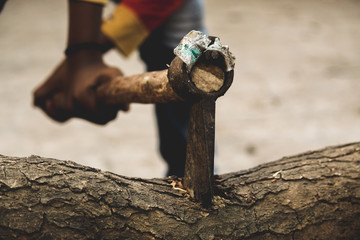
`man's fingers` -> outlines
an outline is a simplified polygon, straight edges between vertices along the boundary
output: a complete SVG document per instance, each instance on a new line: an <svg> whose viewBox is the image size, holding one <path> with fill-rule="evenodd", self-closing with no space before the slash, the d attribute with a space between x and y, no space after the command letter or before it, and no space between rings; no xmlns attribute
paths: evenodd
<svg viewBox="0 0 360 240"><path fill-rule="evenodd" d="M124 75L122 71L120 69L113 67L109 67L105 70L105 74L106 74L113 78L115 77L122 76Z"/></svg>
<svg viewBox="0 0 360 240"><path fill-rule="evenodd" d="M36 106L40 107L44 109L46 100L51 99L56 92L57 91L59 91L58 81L55 81L56 76L52 76L48 79L41 85L37 88L35 90L33 94L34 100L33 102L35 106Z"/></svg>
<svg viewBox="0 0 360 240"><path fill-rule="evenodd" d="M42 107L40 108L45 109L45 105L47 100L53 97L54 92L61 90L59 88L61 83L66 74L65 75L66 65L63 60L55 69L51 75L44 81L44 83L39 86L35 89L33 94L34 100L33 102L35 106Z"/></svg>
<svg viewBox="0 0 360 240"><path fill-rule="evenodd" d="M83 111L80 110L76 112L75 118L76 117L81 118L97 124L104 125L113 120L116 118L118 110L114 111L110 109L103 109L102 111L94 113L94 112L87 111L83 109L82 108Z"/></svg>
<svg viewBox="0 0 360 240"><path fill-rule="evenodd" d="M34 105L39 107L43 109L45 108L45 104L48 97L49 98L52 94L52 89L46 84L44 84L36 89L33 94L33 103Z"/></svg>
<svg viewBox="0 0 360 240"><path fill-rule="evenodd" d="M59 122L64 122L68 120L71 116L70 115L71 108L66 102L65 95L64 97L63 93L57 92L59 93L54 93L55 89L52 89L47 86L40 86L34 93L34 105L40 108L51 118Z"/></svg>
<svg viewBox="0 0 360 240"><path fill-rule="evenodd" d="M94 79L93 83L85 88L83 88L81 92L75 92L74 95L75 101L76 103L81 105L86 109L90 111L95 113L101 111L102 105L101 107L102 104L96 95L96 89L101 85L112 80L114 78L118 76L122 76L123 75L121 71L119 69L111 67L107 67L98 73L98 75L94 77Z"/></svg>
<svg viewBox="0 0 360 240"><path fill-rule="evenodd" d="M53 95L52 100L53 107L57 109L61 109L62 111L66 111L71 112L74 110L74 106L73 102L69 96L66 93L62 92L58 92Z"/></svg>
<svg viewBox="0 0 360 240"><path fill-rule="evenodd" d="M71 118L71 116L70 112L66 111L66 110L55 107L54 101L51 99L47 99L45 102L44 112L51 118L59 122L64 122Z"/></svg>
<svg viewBox="0 0 360 240"><path fill-rule="evenodd" d="M93 88L89 88L79 96L78 101L75 108L76 117L79 117L88 120L97 124L103 125L115 119L119 110L120 109L114 106L104 105L97 101L96 94L95 90Z"/></svg>
<svg viewBox="0 0 360 240"><path fill-rule="evenodd" d="M42 108L47 115L51 118L59 122L64 122L68 120L73 117L80 118L87 120L94 123L103 125L116 118L119 109L112 106L105 106L100 104L100 107L96 102L95 94L94 90L89 88L87 91L85 91L76 98L71 98L63 92L59 92L55 93L52 97L45 99Z"/></svg>
<svg viewBox="0 0 360 240"><path fill-rule="evenodd" d="M93 88L95 93L96 94L96 90L100 85L105 84L110 81L116 78L116 77L120 77L124 75L123 74L119 69L113 67L109 67L99 75L96 79L95 84ZM122 104L118 105L114 105L108 106L110 108L118 110L127 111L129 110L129 104ZM104 105L102 101L96 97L96 95L94 96L98 99L96 100L97 102L98 108L104 108Z"/></svg>
<svg viewBox="0 0 360 240"><path fill-rule="evenodd" d="M113 79L120 76L120 77L124 75L123 74L119 69L112 67L108 67L99 74L98 77L96 77L93 87L95 90L101 85L105 84Z"/></svg>
<svg viewBox="0 0 360 240"><path fill-rule="evenodd" d="M94 88L88 87L81 92L74 95L74 99L75 109L83 109L89 112L93 112L94 113L98 112L98 109L96 99L96 93Z"/></svg>
<svg viewBox="0 0 360 240"><path fill-rule="evenodd" d="M82 118L98 124L105 124L114 119L115 119L119 110L128 110L128 105L114 106L105 105L96 96L96 87L115 78L122 75L122 72L116 68L106 68L101 70L93 77L91 85L87 85L86 81L82 82L80 81L83 85L77 85L74 89L69 85L67 90L60 84L67 78L59 80L59 76L64 77L63 70L65 65L61 64L50 78L42 85L34 91L34 105L40 107L48 116L57 121L62 122L66 121L72 117ZM85 80L87 76L80 76Z"/></svg>

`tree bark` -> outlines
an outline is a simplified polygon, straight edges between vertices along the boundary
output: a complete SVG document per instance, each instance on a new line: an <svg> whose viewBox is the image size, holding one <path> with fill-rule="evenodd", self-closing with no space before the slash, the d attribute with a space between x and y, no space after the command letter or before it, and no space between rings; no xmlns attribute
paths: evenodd
<svg viewBox="0 0 360 240"><path fill-rule="evenodd" d="M218 176L215 185L214 203L212 209L203 209L199 203L193 201L179 188L180 184L174 178L152 179L130 178L80 165L70 161L62 161L34 156L23 158L0 156L0 239L360 239L360 143L353 143L287 157L251 169Z"/></svg>

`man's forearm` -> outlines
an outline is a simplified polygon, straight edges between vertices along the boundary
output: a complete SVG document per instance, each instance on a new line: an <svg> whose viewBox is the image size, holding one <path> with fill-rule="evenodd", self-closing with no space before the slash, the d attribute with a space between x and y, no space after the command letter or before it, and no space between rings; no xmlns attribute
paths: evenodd
<svg viewBox="0 0 360 240"><path fill-rule="evenodd" d="M100 4L87 2L83 1L69 0L69 21L68 42L68 46L81 43L96 42L100 42L100 29L102 21L102 13L103 5Z"/></svg>

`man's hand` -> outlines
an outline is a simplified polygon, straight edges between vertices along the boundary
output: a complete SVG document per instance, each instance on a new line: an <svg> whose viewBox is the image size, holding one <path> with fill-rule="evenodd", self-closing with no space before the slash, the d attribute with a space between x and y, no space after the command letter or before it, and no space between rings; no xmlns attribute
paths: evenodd
<svg viewBox="0 0 360 240"><path fill-rule="evenodd" d="M34 105L39 107L50 117L57 121L62 122L66 121L72 117L82 118L98 124L105 124L116 118L118 110L127 110L129 106L113 106L103 105L97 98L95 93L96 87L100 84L123 74L118 69L107 66L102 62L101 53L92 50L82 50L64 59L60 64L41 86L36 89L34 93Z"/></svg>
<svg viewBox="0 0 360 240"><path fill-rule="evenodd" d="M104 64L102 60L102 52L94 49L88 49L78 49L75 51L67 54L67 56L41 86L36 89L34 93L34 105L40 107L45 113L56 121L63 122L73 117L82 118L98 124L104 124L116 118L118 110L127 110L129 106L111 106L102 104L96 95L96 89L98 85L123 74L118 69L110 67ZM68 0L69 4L69 17L68 46L73 46L77 44L96 43L103 43L107 51L112 45L109 40L102 36L100 30L103 5L84 1Z"/></svg>

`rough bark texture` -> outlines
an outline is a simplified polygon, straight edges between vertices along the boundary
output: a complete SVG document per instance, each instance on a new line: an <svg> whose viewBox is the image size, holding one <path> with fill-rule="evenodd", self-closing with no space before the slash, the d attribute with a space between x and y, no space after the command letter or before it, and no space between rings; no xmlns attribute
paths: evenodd
<svg viewBox="0 0 360 240"><path fill-rule="evenodd" d="M125 177L69 162L32 156L28 158L20 158L0 156L0 239L179 239L360 239L360 143L354 143L288 157L247 170L223 175L218 178L215 185L214 207L209 210L204 209L170 184L170 178L148 180Z"/></svg>

